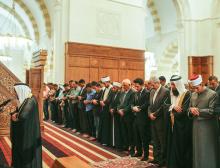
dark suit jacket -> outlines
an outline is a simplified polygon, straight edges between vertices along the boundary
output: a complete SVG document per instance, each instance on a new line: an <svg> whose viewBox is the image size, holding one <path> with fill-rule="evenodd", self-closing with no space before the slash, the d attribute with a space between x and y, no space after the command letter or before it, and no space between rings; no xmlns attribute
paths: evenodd
<svg viewBox="0 0 220 168"><path fill-rule="evenodd" d="M218 115L220 115L220 84L215 90L218 96L218 100L216 101L215 108L215 113Z"/></svg>
<svg viewBox="0 0 220 168"><path fill-rule="evenodd" d="M117 107L119 106L120 102L121 92L120 91L118 92L112 92L111 97L110 104L109 108L112 109L114 109L114 113L118 112L117 111Z"/></svg>
<svg viewBox="0 0 220 168"><path fill-rule="evenodd" d="M137 92L135 93L132 105L132 107L136 106L140 106L138 107L142 110L139 112L133 112L137 119L140 123L147 122L148 118L148 109L150 97L150 92L148 90L144 89L143 90L141 93Z"/></svg>
<svg viewBox="0 0 220 168"><path fill-rule="evenodd" d="M100 92L96 92L93 99L97 100L97 104L98 103L96 106L95 104L93 109L94 115L99 115L100 111L101 111L100 102L103 92L103 90L98 91Z"/></svg>
<svg viewBox="0 0 220 168"><path fill-rule="evenodd" d="M124 99L124 101L122 104L123 98L125 93L122 93L120 97L120 106L119 104L118 109L123 109L124 111L124 117L131 116L133 116L131 108L132 102L133 104L134 94L135 93L131 88L126 95Z"/></svg>
<svg viewBox="0 0 220 168"><path fill-rule="evenodd" d="M148 114L153 113L154 113L154 116L158 118L159 117L164 117L164 107L166 103L170 101L170 94L169 90L162 86L161 87L155 99L154 103L153 104L153 99L155 92L155 90L152 90L150 93L150 105L148 109Z"/></svg>
<svg viewBox="0 0 220 168"><path fill-rule="evenodd" d="M79 109L84 109L85 107L84 103L82 102L86 99L87 91L85 86L82 91L81 90L79 96L82 96L82 99L79 101L78 106Z"/></svg>

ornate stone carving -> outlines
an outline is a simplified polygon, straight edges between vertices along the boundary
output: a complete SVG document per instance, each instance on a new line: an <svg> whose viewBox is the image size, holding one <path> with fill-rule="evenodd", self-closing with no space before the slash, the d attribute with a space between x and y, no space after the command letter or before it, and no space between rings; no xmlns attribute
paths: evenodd
<svg viewBox="0 0 220 168"><path fill-rule="evenodd" d="M1 103L10 98L14 98L14 89L13 87L15 83L19 82L18 78L12 73L0 62L0 74L1 78L0 83L0 103ZM3 110L4 111L0 113L0 136L9 135L10 117L10 112L14 111L16 107L15 108L15 104L10 102Z"/></svg>

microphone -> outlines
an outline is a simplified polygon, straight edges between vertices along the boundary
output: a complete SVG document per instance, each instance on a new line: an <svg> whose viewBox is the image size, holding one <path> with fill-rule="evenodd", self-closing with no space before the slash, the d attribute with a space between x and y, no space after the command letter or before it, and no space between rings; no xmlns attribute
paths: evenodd
<svg viewBox="0 0 220 168"><path fill-rule="evenodd" d="M10 101L11 103L12 99L7 99L7 100L0 104L0 113L2 111L4 106L6 106Z"/></svg>

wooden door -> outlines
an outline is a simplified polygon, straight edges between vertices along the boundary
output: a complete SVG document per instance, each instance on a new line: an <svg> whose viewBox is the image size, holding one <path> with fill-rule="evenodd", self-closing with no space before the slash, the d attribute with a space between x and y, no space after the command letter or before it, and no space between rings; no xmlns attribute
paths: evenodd
<svg viewBox="0 0 220 168"><path fill-rule="evenodd" d="M203 82L206 83L208 80L209 76L213 75L213 56L205 56L201 57L193 56L189 56L188 59L188 75L189 77L194 74L201 74L203 78Z"/></svg>
<svg viewBox="0 0 220 168"><path fill-rule="evenodd" d="M42 89L44 76L43 78L43 68L31 68L31 69L26 71L26 83L28 84L32 91L32 94L37 98L39 110L39 116L41 124L42 129L43 127L43 94Z"/></svg>

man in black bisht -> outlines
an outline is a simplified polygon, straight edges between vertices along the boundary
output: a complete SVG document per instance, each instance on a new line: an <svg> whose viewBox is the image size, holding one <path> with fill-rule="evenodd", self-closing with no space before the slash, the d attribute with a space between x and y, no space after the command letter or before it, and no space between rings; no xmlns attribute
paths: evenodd
<svg viewBox="0 0 220 168"><path fill-rule="evenodd" d="M12 153L12 167L17 168L42 168L42 148L41 139L40 126L39 117L38 104L36 98L31 94L31 90L27 85L22 83L19 83L14 86L17 97L19 101L19 105L17 111L11 114L11 131Z"/></svg>
<svg viewBox="0 0 220 168"><path fill-rule="evenodd" d="M112 85L111 85L110 81L110 77L108 76L104 77L102 77L101 80L104 83L105 87L104 91L103 92L102 96L100 100L100 105L102 110L101 111L100 115L99 130L99 135L98 140L100 141L102 145L107 146L105 145L110 145L110 122L111 118L109 110L109 103L111 92Z"/></svg>
<svg viewBox="0 0 220 168"><path fill-rule="evenodd" d="M186 90L184 85L181 80L181 77L177 75L173 75L170 80L171 84L171 105L169 111L170 115L168 125L168 131L167 162L167 168L191 168L192 166L192 122L189 118L188 115L188 111L191 95L190 91Z"/></svg>
<svg viewBox="0 0 220 168"><path fill-rule="evenodd" d="M109 108L109 110L111 114L111 138L110 145L120 150L122 150L123 145L122 142L122 136L121 123L120 116L117 112L117 106L118 106L120 102L121 92L121 83L117 82L113 82L112 92L111 97Z"/></svg>
<svg viewBox="0 0 220 168"><path fill-rule="evenodd" d="M144 83L143 79L139 78L138 78L133 81L136 91L137 91L134 96L134 100L132 104L132 110L135 117L134 118L133 128L136 150L138 151L131 157L141 157L143 153L143 157L141 159L141 161L146 161L148 160L149 152L149 143L151 134L150 127L150 119L149 121L147 110L148 110L150 94L144 87Z"/></svg>

